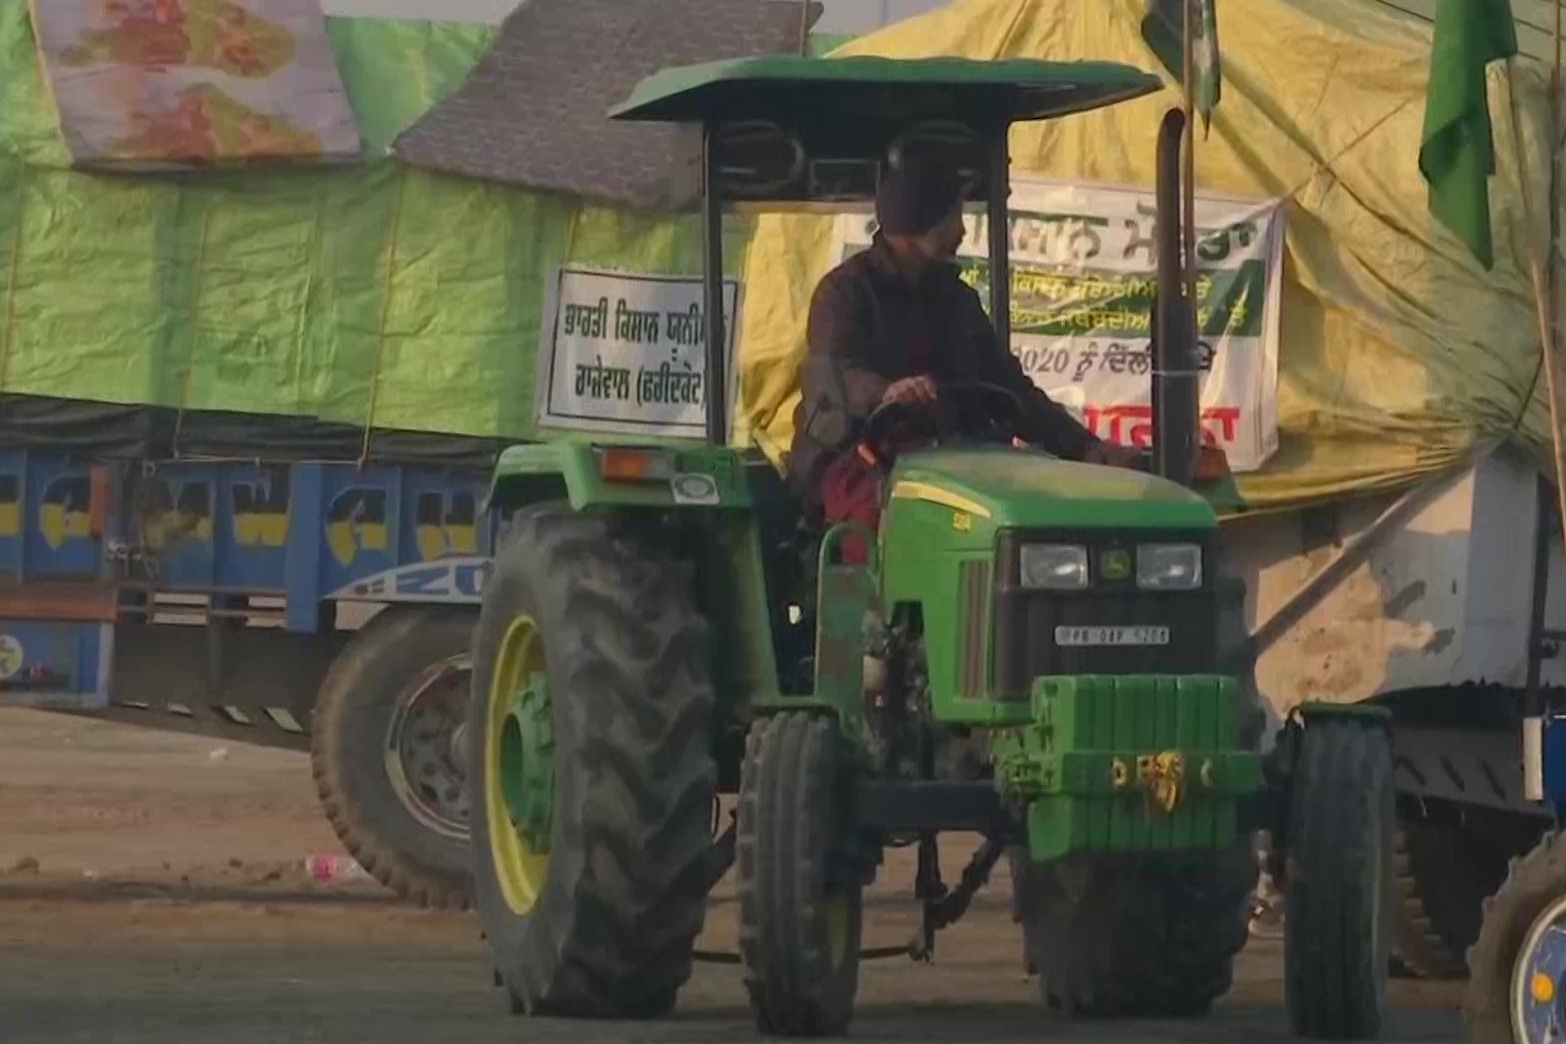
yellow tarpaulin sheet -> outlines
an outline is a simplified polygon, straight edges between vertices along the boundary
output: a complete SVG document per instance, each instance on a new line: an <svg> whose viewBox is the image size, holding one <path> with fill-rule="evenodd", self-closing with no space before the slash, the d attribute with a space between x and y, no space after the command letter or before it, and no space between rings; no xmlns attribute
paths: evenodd
<svg viewBox="0 0 1566 1044"><path fill-rule="evenodd" d="M1512 437L1543 460L1550 436L1530 254L1545 234L1546 73L1534 63L1492 67L1490 82L1499 166L1493 185L1497 265L1487 274L1429 214L1417 162L1430 48L1429 23L1374 0L1245 0L1219 6L1225 89L1209 137L1198 140L1197 183L1203 193L1288 200L1278 391L1279 450L1260 472L1242 478L1242 491L1253 506L1267 507L1392 486L1452 465L1484 440ZM761 218L747 257L741 362L741 432L777 459L791 440L796 378L810 293L832 262L833 217L795 214ZM835 54L1106 59L1163 71L1139 34L1145 0L963 0L853 42ZM1174 88L1126 106L1014 129L1011 146L1017 173L1152 188L1156 122L1180 97Z"/></svg>

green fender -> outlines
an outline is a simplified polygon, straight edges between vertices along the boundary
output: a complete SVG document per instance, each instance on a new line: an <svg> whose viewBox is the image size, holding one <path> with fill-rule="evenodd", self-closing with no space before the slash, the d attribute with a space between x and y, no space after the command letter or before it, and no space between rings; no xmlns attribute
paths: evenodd
<svg viewBox="0 0 1566 1044"><path fill-rule="evenodd" d="M698 445L678 446L613 442L565 441L512 446L500 453L487 497L488 509L508 512L528 504L564 497L578 511L598 507L713 510L748 510L752 505L741 453L733 448ZM603 453L632 452L650 454L658 464L649 477L627 480L607 479L602 473Z"/></svg>

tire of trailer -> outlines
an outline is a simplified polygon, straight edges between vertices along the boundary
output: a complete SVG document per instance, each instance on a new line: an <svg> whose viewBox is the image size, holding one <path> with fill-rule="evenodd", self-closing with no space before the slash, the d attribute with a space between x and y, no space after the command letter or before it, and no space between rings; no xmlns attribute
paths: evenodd
<svg viewBox="0 0 1566 1044"><path fill-rule="evenodd" d="M402 768L388 744L390 730L419 685L440 683L432 674L448 671L466 692L469 649L477 614L467 609L392 607L375 616L355 634L328 670L311 715L311 757L313 773L322 807L343 845L369 874L400 896L429 907L467 909L472 897L471 853L466 827L458 817L420 817L409 780L395 778ZM451 760L460 788L467 767L459 755Z"/></svg>
<svg viewBox="0 0 1566 1044"><path fill-rule="evenodd" d="M1380 1033L1386 1009L1392 929L1394 792L1389 734L1381 722L1346 716L1307 721L1291 786L1286 872L1285 967L1286 1001L1292 1025L1297 1035L1315 1039L1369 1039Z"/></svg>
<svg viewBox="0 0 1566 1044"><path fill-rule="evenodd" d="M1021 849L1010 852L1010 864L1028 964L1038 972L1041 998L1050 1007L1072 1015L1106 1017L1191 1018L1203 1016L1232 986L1234 959L1247 943L1251 896L1259 874L1248 838L1241 844L1202 860L1068 866L1030 864Z"/></svg>
<svg viewBox="0 0 1566 1044"><path fill-rule="evenodd" d="M1395 911L1395 955L1408 971L1422 978L1454 980L1467 977L1466 952L1477 939L1483 902L1498 881L1484 886L1478 861L1483 854L1472 851L1459 827L1454 824L1401 818L1394 834L1394 854L1398 905Z"/></svg>
<svg viewBox="0 0 1566 1044"><path fill-rule="evenodd" d="M750 1003L759 1031L771 1035L809 1037L843 1035L851 1020L858 981L862 927L862 869L845 859L848 803L841 736L834 721L803 714L783 714L758 721L748 732L737 813L736 892L740 908L740 949Z"/></svg>
<svg viewBox="0 0 1566 1044"><path fill-rule="evenodd" d="M1518 964L1526 942L1545 912L1566 898L1566 834L1551 832L1529 853L1512 860L1507 878L1498 891L1484 902L1482 924L1477 941L1467 954L1470 976L1462 1008L1473 1044L1512 1044L1523 1036L1514 1032Z"/></svg>
<svg viewBox="0 0 1566 1044"><path fill-rule="evenodd" d="M701 928L714 860L710 824L717 776L710 746L715 696L709 675L707 626L693 607L691 574L659 550L628 521L606 514L575 514L567 504L547 503L518 511L486 587L474 649L473 687L469 712L473 853L477 906L496 972L514 1012L588 1018L649 1018L667 1014L690 974L694 941ZM546 678L549 745L552 799L546 851L531 849L502 782L517 783L498 769L512 718L498 737L492 725L507 677L512 636L532 630L542 657L528 678ZM542 865L523 893L506 852L522 852Z"/></svg>

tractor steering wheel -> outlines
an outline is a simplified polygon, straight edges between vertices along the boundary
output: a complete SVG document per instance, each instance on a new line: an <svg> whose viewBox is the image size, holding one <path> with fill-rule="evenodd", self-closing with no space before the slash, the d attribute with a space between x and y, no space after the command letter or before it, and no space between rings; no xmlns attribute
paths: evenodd
<svg viewBox="0 0 1566 1044"><path fill-rule="evenodd" d="M980 380L939 384L939 398L934 402L892 402L879 404L864 423L862 439L881 460L893 459L900 442L921 441L948 444L955 440L989 443L1009 443L1017 433L1024 413L1024 405L1018 396L1007 388ZM958 430L951 430L954 419Z"/></svg>

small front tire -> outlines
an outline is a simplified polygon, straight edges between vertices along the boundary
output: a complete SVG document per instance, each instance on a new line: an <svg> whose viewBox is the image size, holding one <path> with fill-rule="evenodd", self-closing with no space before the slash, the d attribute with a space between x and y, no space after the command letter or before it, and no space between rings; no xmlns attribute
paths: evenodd
<svg viewBox="0 0 1566 1044"><path fill-rule="evenodd" d="M1351 715L1307 718L1291 787L1286 875L1285 976L1287 1006L1295 1034L1314 1039L1361 1040L1379 1036L1386 1011L1392 930L1394 794L1390 737L1383 723Z"/></svg>
<svg viewBox="0 0 1566 1044"><path fill-rule="evenodd" d="M827 719L792 713L759 720L748 733L737 817L737 887L741 916L741 952L747 990L759 1031L774 1035L809 1037L844 1034L850 1022L857 990L862 921L860 869L847 857L847 833L851 828L843 742L835 724Z"/></svg>

